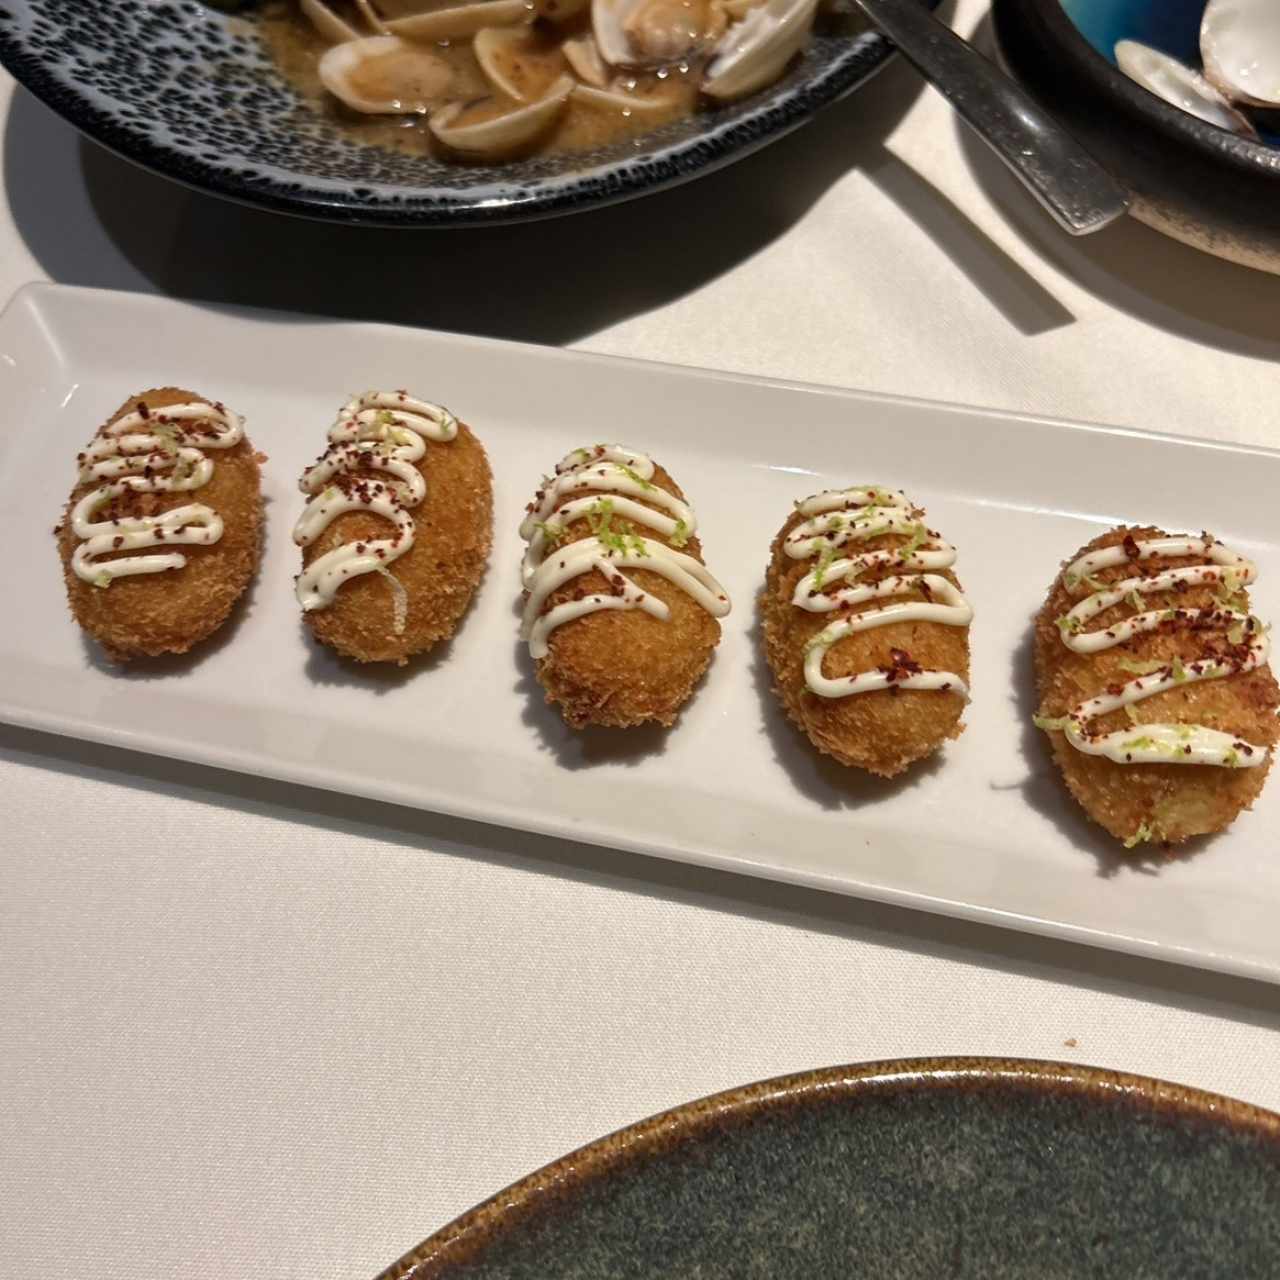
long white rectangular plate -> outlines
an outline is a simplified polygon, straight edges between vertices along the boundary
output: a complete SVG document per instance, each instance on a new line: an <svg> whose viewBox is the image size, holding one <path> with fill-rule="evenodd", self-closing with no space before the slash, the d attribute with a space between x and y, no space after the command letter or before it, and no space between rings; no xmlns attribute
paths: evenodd
<svg viewBox="0 0 1280 1280"><path fill-rule="evenodd" d="M1217 969L1280 980L1280 782L1229 831L1182 860L1140 871L1074 809L1034 728L1028 625L1061 561L1101 529L1122 519L1216 533L1262 562L1255 608L1280 619L1280 454L703 372L438 333L191 306L160 299L52 286L27 287L0 317L0 528L8 555L0 646L0 717L15 724L506 825L978 919ZM797 497L861 481L904 487L960 551L959 571L976 610L968 730L935 761L888 785L820 759L779 714L759 652L753 615L771 538ZM517 636L518 521L540 475L571 448L608 438L654 453L697 505L706 558L735 601L709 675L673 731L572 734L544 704ZM111 410L139 388L182 384L235 406L265 454L268 539L261 575L241 616L192 660L120 673L103 663L68 617L51 531L74 478L73 457ZM445 655L398 676L349 668L309 641L291 594L297 559L289 534L302 502L295 483L347 394L375 386L403 387L448 404L476 428L494 463L497 530L491 567L473 609Z"/></svg>

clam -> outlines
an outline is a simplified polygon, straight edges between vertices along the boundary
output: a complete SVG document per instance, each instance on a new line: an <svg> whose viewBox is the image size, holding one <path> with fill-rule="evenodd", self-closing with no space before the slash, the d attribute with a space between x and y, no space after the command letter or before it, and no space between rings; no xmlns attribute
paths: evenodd
<svg viewBox="0 0 1280 1280"><path fill-rule="evenodd" d="M565 71L566 60L559 43L551 41L526 26L499 28L485 28L475 35L472 46L476 58L485 76L500 93L521 102L530 102L540 99Z"/></svg>
<svg viewBox="0 0 1280 1280"><path fill-rule="evenodd" d="M500 104L450 104L430 117L429 126L436 138L452 151L467 156L496 159L521 150L551 126L562 111L575 84L572 76L564 75L555 82L543 97L531 103L511 109L502 109Z"/></svg>
<svg viewBox="0 0 1280 1280"><path fill-rule="evenodd" d="M616 82L606 87L578 84L572 94L574 101L588 107L613 113L626 117L655 115L679 104L680 94L671 92L637 93Z"/></svg>
<svg viewBox="0 0 1280 1280"><path fill-rule="evenodd" d="M660 66L680 61L710 46L724 30L727 20L718 0L592 0L592 28L599 53L605 62L614 66Z"/></svg>
<svg viewBox="0 0 1280 1280"><path fill-rule="evenodd" d="M591 0L533 0L535 10L538 16L557 24L562 24L576 17L587 10Z"/></svg>
<svg viewBox="0 0 1280 1280"><path fill-rule="evenodd" d="M486 28L511 25L525 21L532 16L533 9L528 0L477 0L473 3L451 6L393 20L386 23L388 30L405 38L427 42L436 42L469 37Z"/></svg>
<svg viewBox="0 0 1280 1280"><path fill-rule="evenodd" d="M1171 56L1135 41L1123 40L1116 44L1114 52L1117 64L1126 75L1162 99L1208 123L1239 134L1256 138L1257 134L1250 122L1203 76Z"/></svg>
<svg viewBox="0 0 1280 1280"><path fill-rule="evenodd" d="M793 56L805 46L811 31L817 0L766 0L763 4L750 8L743 18L733 23L716 44L702 86L703 92L712 98L727 100L744 96L777 79Z"/></svg>
<svg viewBox="0 0 1280 1280"><path fill-rule="evenodd" d="M1271 108L1280 107L1280 4L1275 0L1211 0L1204 12L1200 33L1200 44L1205 76L1226 98L1248 105Z"/></svg>
<svg viewBox="0 0 1280 1280"><path fill-rule="evenodd" d="M444 60L425 49L392 35L380 35L354 39L331 47L321 58L318 67L320 78L326 89L353 110L366 114L424 114L445 100L453 78L453 71Z"/></svg>
<svg viewBox="0 0 1280 1280"><path fill-rule="evenodd" d="M601 57L593 36L588 33L564 40L561 47L562 54L573 72L585 85L602 88L607 85L609 78L609 69Z"/></svg>
<svg viewBox="0 0 1280 1280"><path fill-rule="evenodd" d="M321 36L332 43L337 44L358 39L360 33L352 27L323 0L299 0L300 10Z"/></svg>
<svg viewBox="0 0 1280 1280"><path fill-rule="evenodd" d="M357 11L369 27L376 33L385 34L387 29L380 14L374 7L370 0L353 0Z"/></svg>

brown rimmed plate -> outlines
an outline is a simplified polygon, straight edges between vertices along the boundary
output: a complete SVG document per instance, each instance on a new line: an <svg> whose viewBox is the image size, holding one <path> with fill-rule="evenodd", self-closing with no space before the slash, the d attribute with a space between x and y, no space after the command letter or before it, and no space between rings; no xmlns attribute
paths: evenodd
<svg viewBox="0 0 1280 1280"><path fill-rule="evenodd" d="M379 1280L519 1280L600 1277L897 1277L1092 1277L1272 1277L1280 1273L1280 1115L1183 1086L1090 1067L1018 1060L933 1058L837 1067L762 1082L686 1104L594 1142L523 1179L435 1233L384 1272Z"/></svg>

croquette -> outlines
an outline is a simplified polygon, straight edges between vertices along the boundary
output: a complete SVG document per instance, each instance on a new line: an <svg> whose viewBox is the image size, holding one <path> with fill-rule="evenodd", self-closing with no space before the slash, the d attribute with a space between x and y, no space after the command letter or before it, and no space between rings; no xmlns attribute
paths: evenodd
<svg viewBox="0 0 1280 1280"><path fill-rule="evenodd" d="M166 387L143 392L123 403L78 459L80 474L56 533L71 613L113 662L185 652L214 633L226 620L256 573L262 549L261 459L244 435L238 418L225 407L185 389ZM74 512L87 496L101 489L105 501L81 509L78 534ZM139 571L142 566L168 560L166 568ZM181 509L185 519L166 515ZM128 562L132 571L110 565Z"/></svg>
<svg viewBox="0 0 1280 1280"><path fill-rule="evenodd" d="M330 432L330 447L304 475L300 487L312 496L293 536L303 549L298 595L308 625L317 640L356 662L405 664L453 635L482 578L491 547L493 518L492 478L486 452L470 428L446 410L398 392L368 392L346 404Z"/></svg>
<svg viewBox="0 0 1280 1280"><path fill-rule="evenodd" d="M557 704L568 725L628 727L651 722L671 726L706 670L720 638L719 619L730 612L729 596L705 568L694 515L671 475L645 455L616 445L597 445L570 453L544 481L528 507L521 533L529 544L523 571L526 604L523 631L548 703Z"/></svg>
<svg viewBox="0 0 1280 1280"><path fill-rule="evenodd" d="M1172 845L1224 829L1260 795L1280 732L1280 690L1266 660L1268 643L1264 625L1251 615L1247 586L1255 571L1252 564L1206 534L1187 538L1152 527L1120 527L1096 537L1064 564L1036 621L1035 660L1040 706L1037 723L1048 732L1054 757L1070 791L1090 817L1129 847L1150 842ZM1100 697L1111 709L1081 706ZM1163 554L1151 546L1162 540L1172 540ZM1111 604L1103 593L1123 590ZM1075 651L1073 642L1096 651Z"/></svg>
<svg viewBox="0 0 1280 1280"><path fill-rule="evenodd" d="M898 492L870 485L818 494L799 503L774 540L761 603L763 641L776 692L788 716L820 751L845 764L889 779L959 735L969 687L969 625L972 615L953 570L955 551L923 523L926 514Z"/></svg>

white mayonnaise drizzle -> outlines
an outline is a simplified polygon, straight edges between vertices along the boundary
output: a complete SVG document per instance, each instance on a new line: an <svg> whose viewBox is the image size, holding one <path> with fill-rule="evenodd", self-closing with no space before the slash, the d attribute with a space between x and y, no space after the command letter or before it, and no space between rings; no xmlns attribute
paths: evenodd
<svg viewBox="0 0 1280 1280"><path fill-rule="evenodd" d="M427 440L446 444L457 437L457 419L445 408L409 397L406 393L369 391L350 400L327 433L331 444L322 457L302 474L299 488L312 495L294 529L294 542L303 548L312 544L338 516L351 511L369 511L395 524L394 537L344 543L313 561L296 580L296 597L305 612L329 606L343 582L365 573L380 572L414 546L415 524L408 510L418 506L426 496L426 483L416 463L425 455ZM391 577L399 632L403 630L405 597ZM344 479L365 471L385 472L389 479Z"/></svg>
<svg viewBox="0 0 1280 1280"><path fill-rule="evenodd" d="M155 554L122 556L101 562L97 557L116 551L134 551L153 546L208 545L219 541L225 528L222 518L209 507L195 502L152 516L133 516L110 520L94 520L96 513L125 493L189 492L208 484L215 467L203 450L232 448L243 440L242 419L221 405L195 401L151 410L142 401L138 408L114 422L80 456L79 483L106 481L86 494L73 509L70 525L80 542L72 556L72 568L79 578L104 588L117 578L184 568L188 558L177 550Z"/></svg>
<svg viewBox="0 0 1280 1280"><path fill-rule="evenodd" d="M621 570L641 568L658 574L683 590L714 617L726 617L732 607L723 588L697 559L654 539L611 529L613 518L648 528L681 544L697 529L695 516L690 506L650 481L656 467L646 455L614 444L576 450L557 464L554 476L547 479L519 530L528 544L522 565L522 581L527 594L521 632L535 660L548 655L550 633L559 626L596 611L639 609L665 622L670 612L665 602L639 588ZM549 596L570 580L596 570L610 583L611 593L586 595L541 612ZM598 532L561 546L560 537L572 522L588 518L597 522Z"/></svg>
<svg viewBox="0 0 1280 1280"><path fill-rule="evenodd" d="M1204 764L1233 768L1255 767L1267 761L1268 749L1240 741L1232 735L1200 725L1146 723L1106 734L1089 733L1090 721L1177 686L1251 671L1267 661L1270 639L1256 618L1229 607L1142 610L1134 599L1135 613L1105 628L1086 632L1085 625L1099 614L1132 597L1191 587L1222 583L1229 595L1255 581L1258 572L1253 562L1209 538L1162 538L1122 543L1082 555L1065 570L1064 583L1073 594L1083 585L1092 591L1059 621L1063 641L1073 652L1088 654L1103 651L1168 623L1181 627L1240 626L1245 655L1227 662L1211 656L1184 665L1179 662L1123 683L1117 692L1100 694L1073 707L1060 726L1070 744L1082 753L1103 756L1117 763L1169 763ZM1089 581L1097 571L1131 562L1130 547L1135 548L1137 561L1202 556L1209 563L1170 569L1148 577L1136 576L1102 586Z"/></svg>
<svg viewBox="0 0 1280 1280"><path fill-rule="evenodd" d="M949 569L956 561L956 549L921 524L904 494L875 486L858 486L843 490L826 491L797 504L798 512L811 518L796 526L783 541L786 554L795 560L819 557L819 567L797 582L792 603L806 611L822 613L904 595L925 595L926 601L913 600L868 609L832 623L809 640L804 668L807 687L818 696L832 699L889 688L954 691L968 699L968 686L959 674L941 670L875 670L833 679L823 674L823 661L833 645L852 634L896 622L927 621L962 627L970 624L974 612L957 585L937 572L897 573L860 586L848 585L833 593L827 589L835 582L851 583L873 567L923 571ZM837 558L833 554L848 541L860 542L888 534L900 534L913 539L908 545ZM845 515L851 508L861 514Z"/></svg>

